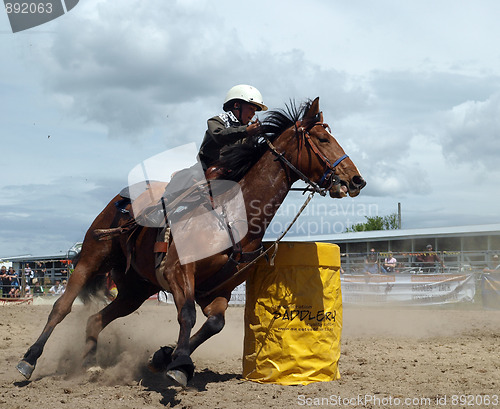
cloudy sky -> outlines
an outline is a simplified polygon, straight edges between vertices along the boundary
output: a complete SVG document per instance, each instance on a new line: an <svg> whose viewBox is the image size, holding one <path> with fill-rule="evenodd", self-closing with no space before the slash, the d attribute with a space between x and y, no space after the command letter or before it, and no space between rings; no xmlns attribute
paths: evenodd
<svg viewBox="0 0 500 409"><path fill-rule="evenodd" d="M315 198L305 218L329 217L328 222L338 230L365 217L394 213L401 202L404 228L453 226L499 223L500 181L500 50L498 46L500 3L494 0L466 1L318 1L272 0L247 2L188 0L183 1L147 0L83 0L65 15L42 26L13 34L6 13L0 11L0 119L1 165L0 180L0 257L64 252L82 238L91 222L113 196L127 184L129 172L142 161L158 153L190 142L200 144L208 118L221 112L221 103L228 89L239 82L257 86L270 108L281 108L292 98L298 101L319 96L325 120L369 184L359 197L339 200ZM304 197L293 192L275 222L284 224Z"/></svg>

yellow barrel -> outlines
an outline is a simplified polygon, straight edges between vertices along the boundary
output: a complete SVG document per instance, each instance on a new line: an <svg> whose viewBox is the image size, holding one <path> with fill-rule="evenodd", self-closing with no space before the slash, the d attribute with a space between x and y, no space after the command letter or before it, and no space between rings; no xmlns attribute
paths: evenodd
<svg viewBox="0 0 500 409"><path fill-rule="evenodd" d="M302 384L339 379L338 362L340 355L340 343L342 324L342 302L339 270L340 266L340 253L338 245L327 243L301 243L281 242L272 267L265 259L260 260L255 269L247 280L246 289L245 330L243 364L243 377L248 380L264 383L273 383L287 385Z"/></svg>

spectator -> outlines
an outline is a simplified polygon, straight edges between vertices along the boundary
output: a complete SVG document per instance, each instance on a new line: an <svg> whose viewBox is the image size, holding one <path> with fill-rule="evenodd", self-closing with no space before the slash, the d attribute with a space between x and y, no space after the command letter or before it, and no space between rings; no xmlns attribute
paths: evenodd
<svg viewBox="0 0 500 409"><path fill-rule="evenodd" d="M392 252L389 252L387 258L385 258L384 263L384 267L387 272L391 273L395 272L396 267L397 263L397 259L394 257Z"/></svg>
<svg viewBox="0 0 500 409"><path fill-rule="evenodd" d="M63 294L65 292L67 284L67 280L63 280L61 284L60 293L61 294Z"/></svg>
<svg viewBox="0 0 500 409"><path fill-rule="evenodd" d="M41 277L41 264L42 263L38 262L36 264L36 269L34 271L34 276L31 283L34 287L34 280L35 278L38 279Z"/></svg>
<svg viewBox="0 0 500 409"><path fill-rule="evenodd" d="M20 295L20 289L19 276L17 272L12 268L14 267L9 267L9 271L7 273L11 281L10 282L11 287L9 293L9 297L14 298L18 298Z"/></svg>
<svg viewBox="0 0 500 409"><path fill-rule="evenodd" d="M492 258L492 262L490 264L489 269L488 267L484 269L483 268L483 272L492 273L500 273L500 265L499 256L495 254Z"/></svg>
<svg viewBox="0 0 500 409"><path fill-rule="evenodd" d="M7 270L6 266L2 266L0 270L0 276L2 288L2 296L4 297L8 297L11 287L11 280L7 273Z"/></svg>
<svg viewBox="0 0 500 409"><path fill-rule="evenodd" d="M30 265L27 263L24 269L26 282L28 285L32 283L32 280L34 277L35 272L31 269Z"/></svg>
<svg viewBox="0 0 500 409"><path fill-rule="evenodd" d="M40 283L40 282L36 277L33 281L33 286L34 284L33 291L33 296L41 296L44 294L44 290Z"/></svg>
<svg viewBox="0 0 500 409"><path fill-rule="evenodd" d="M40 283L42 283L44 278L45 277L47 273L47 270L44 266L38 273L38 278L40 279Z"/></svg>
<svg viewBox="0 0 500 409"><path fill-rule="evenodd" d="M52 295L58 295L62 294L63 291L64 293L64 289L62 285L61 284L60 280L56 280L54 285L49 289L49 293Z"/></svg>
<svg viewBox="0 0 500 409"><path fill-rule="evenodd" d="M420 263L420 267L422 268L424 272L428 273L435 272L435 263L439 263L444 270L445 266L444 263L433 249L432 245L428 244L424 253L420 254L416 257L416 261Z"/></svg>
<svg viewBox="0 0 500 409"><path fill-rule="evenodd" d="M381 267L378 261L378 254L376 253L374 248L372 248L365 259L365 265L364 265L366 273L371 274L386 273L386 271L382 265Z"/></svg>

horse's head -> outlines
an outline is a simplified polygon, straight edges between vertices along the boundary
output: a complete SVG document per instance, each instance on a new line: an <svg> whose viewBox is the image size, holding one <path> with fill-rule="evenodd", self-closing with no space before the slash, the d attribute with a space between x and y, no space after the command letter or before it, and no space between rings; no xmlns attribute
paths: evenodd
<svg viewBox="0 0 500 409"><path fill-rule="evenodd" d="M340 198L349 195L353 197L358 195L366 183L357 168L349 157L345 154L344 150L329 131L329 126L323 122L323 116L319 109L319 98L316 98L307 108L301 120L297 121L290 131L295 133L298 144L297 157L294 161L299 172L309 180L308 182L323 193L329 192L331 197Z"/></svg>
<svg viewBox="0 0 500 409"><path fill-rule="evenodd" d="M329 126L323 122L323 116L319 109L319 96L311 104L309 108L305 113L302 120L296 124L296 132L299 139L299 158L298 165L315 182L322 188L327 189L331 197L357 196L366 183L357 168L334 137L329 131Z"/></svg>

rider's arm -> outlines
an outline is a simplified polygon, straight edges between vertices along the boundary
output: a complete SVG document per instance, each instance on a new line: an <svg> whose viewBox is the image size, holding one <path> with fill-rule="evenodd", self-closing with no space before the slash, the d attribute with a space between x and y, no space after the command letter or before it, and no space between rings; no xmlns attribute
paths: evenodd
<svg viewBox="0 0 500 409"><path fill-rule="evenodd" d="M208 127L207 132L213 139L217 145L222 146L233 143L248 136L247 131L247 125L225 127L224 123L217 116L208 120L207 123Z"/></svg>

